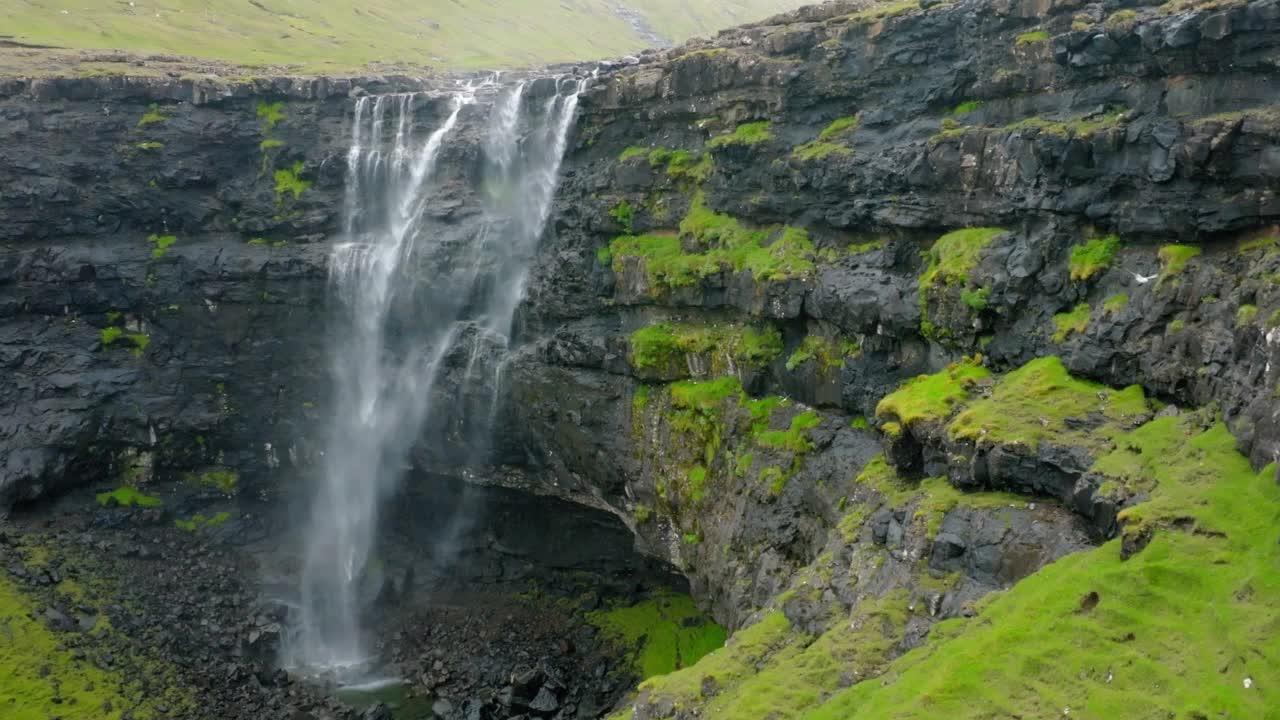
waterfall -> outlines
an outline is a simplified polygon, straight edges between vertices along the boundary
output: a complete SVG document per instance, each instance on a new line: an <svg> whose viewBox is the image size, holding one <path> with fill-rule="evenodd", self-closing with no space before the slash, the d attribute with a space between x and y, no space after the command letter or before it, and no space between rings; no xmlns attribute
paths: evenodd
<svg viewBox="0 0 1280 720"><path fill-rule="evenodd" d="M490 362L493 350L506 351L531 261L548 216L567 139L585 81L561 77L545 98L533 99L528 82L500 85L495 78L462 84L446 94L416 93L363 97L356 99L348 154L343 238L334 245L330 260L330 284L335 310L331 336L333 406L321 471L314 479L309 518L305 527L298 618L284 650L284 666L309 671L358 671L371 661L360 623L377 570L371 566L381 506L397 488L412 448L431 412L431 393L448 359L459 346L468 357L463 380L489 397L488 427L496 404L502 361ZM467 242L446 241L425 216L442 190L438 165L469 109L476 113L489 106L481 147L482 211ZM423 106L447 100L447 115L429 134L417 127L414 116ZM423 278L421 268L439 270Z"/></svg>

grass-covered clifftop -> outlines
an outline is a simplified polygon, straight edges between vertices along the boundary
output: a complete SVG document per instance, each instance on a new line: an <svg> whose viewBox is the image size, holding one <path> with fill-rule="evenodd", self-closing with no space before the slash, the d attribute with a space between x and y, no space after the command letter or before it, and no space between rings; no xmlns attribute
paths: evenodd
<svg viewBox="0 0 1280 720"><path fill-rule="evenodd" d="M76 50L121 50L142 54L175 54L248 66L296 65L313 72L352 72L372 64L444 68L506 67L609 57L660 44L673 43L799 6L801 0L744 0L687 2L682 0L581 0L569 3L552 0L513 0L501 3L481 0L379 0L354 4L325 0L273 0L208 3L191 0L151 0L133 3L87 3L68 0L16 0L0 8L0 38L27 45Z"/></svg>
<svg viewBox="0 0 1280 720"><path fill-rule="evenodd" d="M1088 550L1067 555L1007 589L989 594L963 615L935 623L922 643L906 643L907 628L933 614L925 591L950 588L948 576L921 574L921 585L866 598L847 615L836 613L818 634L793 628L796 596L830 592L830 550L797 576L792 589L764 607L753 622L695 665L642 683L637 703L617 717L655 720L698 709L711 718L992 718L996 717L1171 718L1275 718L1280 659L1275 608L1280 601L1280 490L1273 465L1255 472L1224 425L1210 410L1151 415L1139 388L1115 389L1073 378L1050 356L999 376L967 363L910 381L881 403L881 416L934 424L951 422L949 433L956 441L1029 449L1043 443L1086 450L1095 459L1089 471L1124 496L1120 537ZM914 508L914 520L934 525L956 507L979 507L998 514L1020 506L1016 494L957 492L945 478L911 480L877 457L857 479L877 492L868 503L849 501L839 527L856 566L859 553L877 553L860 529L882 507Z"/></svg>

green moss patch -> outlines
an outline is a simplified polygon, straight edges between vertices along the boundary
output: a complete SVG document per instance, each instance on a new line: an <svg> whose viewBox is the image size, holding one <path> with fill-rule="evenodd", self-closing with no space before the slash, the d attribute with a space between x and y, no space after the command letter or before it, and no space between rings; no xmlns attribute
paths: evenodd
<svg viewBox="0 0 1280 720"><path fill-rule="evenodd" d="M1116 235L1110 235L1105 237L1093 239L1083 244L1072 248L1069 260L1069 271L1071 280L1084 281L1109 267L1120 245L1120 238Z"/></svg>
<svg viewBox="0 0 1280 720"><path fill-rule="evenodd" d="M587 619L607 636L632 650L632 658L637 672L644 678L656 677L692 665L709 653L723 646L727 635L725 629L708 618L695 607L688 595L663 594L632 606L626 606L590 613Z"/></svg>
<svg viewBox="0 0 1280 720"><path fill-rule="evenodd" d="M980 260L982 252L994 239L1006 231L1000 228L982 227L957 230L941 236L927 253L928 264L918 281L919 301L926 335L932 334L926 331L933 326L929 319L928 304L930 291L939 286L971 285L970 290L976 289L970 277ZM985 306L986 295L981 298Z"/></svg>
<svg viewBox="0 0 1280 720"><path fill-rule="evenodd" d="M1236 327L1242 327L1247 326L1253 323L1258 313L1258 309L1255 305L1247 304L1241 306L1236 313Z"/></svg>
<svg viewBox="0 0 1280 720"><path fill-rule="evenodd" d="M1129 301L1129 296L1124 293L1118 293L1108 297L1104 302L1102 306L1104 313L1113 315L1118 313L1126 307Z"/></svg>
<svg viewBox="0 0 1280 720"><path fill-rule="evenodd" d="M33 604L11 584L6 574L0 576L0 714L8 720L45 720L56 717L66 720L118 720L132 711L134 717L153 718L153 711L139 712L140 689L129 679L97 667L81 653L79 659L66 645L65 640L40 621Z"/></svg>
<svg viewBox="0 0 1280 720"><path fill-rule="evenodd" d="M809 274L815 269L815 249L806 232L798 228L748 229L733 217L713 211L706 205L700 192L680 225L680 234L704 248L704 252L685 252L680 236L673 234L655 234L616 237L609 247L614 272L623 272L627 258L642 259L651 292L688 286L727 267L736 272L748 271L757 281L779 281Z"/></svg>
<svg viewBox="0 0 1280 720"><path fill-rule="evenodd" d="M223 511L207 517L202 514L197 514L187 519L178 519L174 521L176 527L189 532L194 532L217 527L230 520L231 516L229 512Z"/></svg>
<svg viewBox="0 0 1280 720"><path fill-rule="evenodd" d="M214 488L226 495L234 495L238 489L239 476L236 471L225 468L216 468L204 472L195 479L202 486Z"/></svg>
<svg viewBox="0 0 1280 720"><path fill-rule="evenodd" d="M1127 530L1135 526L1155 530L1147 547L1127 560L1121 559L1120 540L1060 559L992 599L972 621L952 621L934 630L928 643L894 661L881 678L865 681L838 695L810 717L817 719L903 718L1072 717L1267 717L1280 698L1280 645L1274 642L1280 591L1280 549L1274 529L1280 525L1280 490L1271 467L1255 475L1222 423L1204 430L1199 417L1159 418L1119 438L1120 448L1094 465L1097 472L1154 481L1149 500L1121 513Z"/></svg>
<svg viewBox="0 0 1280 720"><path fill-rule="evenodd" d="M763 447L775 449L787 449L794 453L806 453L813 449L813 445L808 436L808 431L819 425L822 420L815 411L807 411L796 415L792 418L788 429L775 431L767 430L758 433L755 438L756 442Z"/></svg>
<svg viewBox="0 0 1280 720"><path fill-rule="evenodd" d="M256 107L256 115L262 124L262 128L264 132L270 132L281 122L286 118L283 108L283 102L268 103L264 101L260 101Z"/></svg>
<svg viewBox="0 0 1280 720"><path fill-rule="evenodd" d="M1047 42L1050 38L1049 32L1042 30L1036 30L1018 35L1015 40L1015 45L1020 46Z"/></svg>
<svg viewBox="0 0 1280 720"><path fill-rule="evenodd" d="M978 100L969 100L961 103L948 111L948 115L964 115L974 112L980 108L983 103Z"/></svg>
<svg viewBox="0 0 1280 720"><path fill-rule="evenodd" d="M1117 126L1123 114L1120 110L1066 120L1053 120L1036 116L1026 118L1004 126L1005 131L1030 131L1062 137L1086 137Z"/></svg>
<svg viewBox="0 0 1280 720"><path fill-rule="evenodd" d="M148 495L135 488L125 486L112 491L97 494L96 499L99 505L105 507L115 506L126 507L157 508L163 506L163 501L158 497Z"/></svg>
<svg viewBox="0 0 1280 720"><path fill-rule="evenodd" d="M714 170L714 161L710 154L702 153L695 153L685 150L670 150L662 148L656 148L648 153L650 165L655 168L663 168L668 177L676 181L688 180L696 184L704 182L710 177Z"/></svg>
<svg viewBox="0 0 1280 720"><path fill-rule="evenodd" d="M634 158L643 157L647 157L650 152L649 148L637 146L628 146L619 156L619 162L626 162Z"/></svg>
<svg viewBox="0 0 1280 720"><path fill-rule="evenodd" d="M708 148L715 149L733 146L755 146L769 141L773 139L770 122L765 121L739 124L734 132L711 139L707 144Z"/></svg>
<svg viewBox="0 0 1280 720"><path fill-rule="evenodd" d="M951 364L941 372L929 375L922 375L908 381L900 388L877 403L876 416L884 421L895 422L908 427L920 422L940 421L949 417L958 405L967 399L978 383L990 378L990 372L972 360Z"/></svg>
<svg viewBox="0 0 1280 720"><path fill-rule="evenodd" d="M144 128L150 125L164 122L169 118L159 105L152 103L148 110L139 120L137 124L137 128Z"/></svg>
<svg viewBox="0 0 1280 720"><path fill-rule="evenodd" d="M1052 356L1034 360L1000 378L988 396L972 401L956 416L947 429L950 438L968 440L978 444L1020 445L1034 451L1041 442L1048 441L1058 445L1083 447L1097 450L1108 449L1117 436L1149 418L1152 412L1140 386L1135 385L1123 390L1114 390L1106 386L1072 377L1058 358Z"/></svg>
<svg viewBox="0 0 1280 720"><path fill-rule="evenodd" d="M792 153L792 157L801 162L807 162L824 159L832 156L843 157L852 155L852 150L842 143L822 141L813 141L797 146Z"/></svg>
<svg viewBox="0 0 1280 720"><path fill-rule="evenodd" d="M1055 329L1051 339L1056 343L1063 343L1072 333L1083 333L1087 329L1091 315L1091 307L1086 303L1081 303L1068 312L1055 314L1053 318Z"/></svg>
<svg viewBox="0 0 1280 720"><path fill-rule="evenodd" d="M609 211L609 215L615 219L622 227L625 232L629 234L632 232L632 226L634 218L634 209L628 201L624 199L616 205Z"/></svg>
<svg viewBox="0 0 1280 720"><path fill-rule="evenodd" d="M847 253L852 256L860 255L877 250L883 249L887 244L884 239L875 240L863 243L856 243L848 246Z"/></svg>
<svg viewBox="0 0 1280 720"><path fill-rule="evenodd" d="M859 125L859 119L855 116L848 116L839 118L833 121L820 132L818 136L818 140L827 140L856 130Z"/></svg>
<svg viewBox="0 0 1280 720"><path fill-rule="evenodd" d="M159 259L165 256L169 248L173 246L177 241L177 237L171 234L160 235L156 234L151 234L147 239L148 243L152 246L152 258Z"/></svg>
<svg viewBox="0 0 1280 720"><path fill-rule="evenodd" d="M817 361L820 369L825 371L844 367L846 357L857 355L860 350L857 344L850 341L844 341L838 344L830 339L820 335L811 334L806 336L802 342L789 357L786 363L787 370L792 371L811 361Z"/></svg>
<svg viewBox="0 0 1280 720"><path fill-rule="evenodd" d="M278 204L283 203L287 195L291 195L294 200L299 199L303 193L311 188L312 182L301 177L304 167L303 162L298 161L288 168L278 169L274 172L275 190Z"/></svg>
<svg viewBox="0 0 1280 720"><path fill-rule="evenodd" d="M775 328L758 329L734 325L712 326L705 325L660 323L636 330L630 337L631 364L638 369L662 369L684 364L689 354L709 355L711 362L710 369L713 374L721 374L733 367L762 368L782 354L782 338Z"/></svg>
<svg viewBox="0 0 1280 720"><path fill-rule="evenodd" d="M782 612L771 612L755 624L736 633L731 644L706 656L697 666L647 681L640 687L649 698L667 698L682 707L697 703L705 704L701 716L726 720L790 719L803 717L849 678L874 675L884 667L904 637L912 603L904 590L896 590L866 601L852 615L832 624L831 628L815 637L792 630Z"/></svg>
<svg viewBox="0 0 1280 720"><path fill-rule="evenodd" d="M1159 249L1158 256L1162 264L1161 281L1168 277L1176 276L1182 272L1191 259L1201 254L1203 250L1197 246L1183 245L1166 245Z"/></svg>

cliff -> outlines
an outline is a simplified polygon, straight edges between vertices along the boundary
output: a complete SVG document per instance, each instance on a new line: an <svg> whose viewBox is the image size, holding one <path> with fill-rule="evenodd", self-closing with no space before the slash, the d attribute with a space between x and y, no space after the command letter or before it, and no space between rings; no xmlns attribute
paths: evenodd
<svg viewBox="0 0 1280 720"><path fill-rule="evenodd" d="M629 710L635 717L974 716L980 687L1008 714L1122 717L1134 702L1172 713L1263 717L1279 658L1266 646L1266 607L1277 597L1274 573L1280 376L1280 5L1275 2L831 2L605 70L587 93L518 324L523 345L510 362L492 463L480 478L613 511L635 532L640 549L679 568L717 619L737 632L730 645L692 668L647 683ZM165 482L189 473L236 471L247 486L272 493L312 463L326 406L324 309L326 242L340 232L349 95L435 87L444 80L263 80L240 84L97 78L7 82L0 90L0 115L12 141L0 149L0 334L4 356L1 494L25 501L82 483ZM420 468L463 474L466 402L443 381L437 403L457 411L437 415L414 456ZM460 188L431 208L439 230L464 239L477 203ZM440 164L457 177L475 171L474 130ZM1227 607L1235 637L1193 630L1206 606ZM1224 658L1225 669L1200 667L1193 654ZM438 121L441 108L425 103L420 122Z"/></svg>

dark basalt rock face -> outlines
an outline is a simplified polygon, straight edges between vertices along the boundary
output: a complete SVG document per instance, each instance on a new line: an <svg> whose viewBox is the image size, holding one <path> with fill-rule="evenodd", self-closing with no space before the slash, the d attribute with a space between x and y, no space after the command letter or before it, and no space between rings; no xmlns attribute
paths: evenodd
<svg viewBox="0 0 1280 720"><path fill-rule="evenodd" d="M1216 9L1142 10L1126 22L1104 22L1120 4L961 2L902 12L862 3L830 3L680 48L604 78L584 100L579 136L527 304L526 323L537 340L515 365L512 411L533 458L576 494L600 496L621 511L667 506L672 525L637 524L643 543L680 561L723 619L734 624L778 590L777 582L816 557L836 515L831 509L876 448L861 441L822 442L779 497L718 498L711 516L667 498L650 456L672 456L671 465L697 463L696 454L681 455L666 435L638 433L629 400L651 375L628 363L628 333L655 322L676 321L711 328L736 321L779 328L787 350L762 373L739 376L753 394L781 393L837 417L872 416L878 400L906 379L977 352L994 368L1011 368L1043 355L1060 355L1070 371L1118 387L1136 383L1161 399L1184 405L1217 404L1256 466L1280 457L1273 391L1280 379L1280 333L1266 320L1280 303L1273 280L1280 258L1248 241L1273 234L1280 212L1280 125L1276 3L1255 1ZM677 288L656 287L633 259L601 263L596 253L619 234L676 232L694 194L702 192L707 205L753 228L782 223L807 229L822 259L811 274L770 282L728 270ZM975 226L1002 227L971 272L967 289L986 289L980 310L961 302L964 285L932 286L920 302L921 252L946 231ZM811 362L788 370L782 362L808 333L856 339L861 352L828 371ZM671 175L662 162L620 158L627 147L709 153L716 169L702 183ZM1069 278L1071 247L1114 232L1122 241L1108 267L1083 281ZM1005 469L1008 477L1055 476L1067 506L1082 469L1057 457ZM799 152L834 119L857 114L858 126L831 139L844 149L807 159ZM1158 250L1171 243L1195 244L1203 252L1178 273L1167 272ZM768 122L770 138L757 144L707 142L753 122ZM1085 303L1091 307L1086 328L1055 340L1055 317ZM1115 508L1080 507L1095 533L1112 533ZM1031 480L999 483L996 488L1037 493ZM695 549L679 542L696 524L705 538ZM615 211L624 200L635 211L624 226ZM853 255L846 248L876 241L881 245ZM1019 36L1040 28L1046 38L1019 42Z"/></svg>
<svg viewBox="0 0 1280 720"><path fill-rule="evenodd" d="M316 451L329 339L324 332L328 240L340 226L352 94L424 89L432 84L406 80L275 80L233 85L148 78L94 78L6 81L0 93L0 116L7 141L0 150L0 214L0 333L3 358L0 495L5 505L75 484L116 477L127 465L160 477L224 466L260 477L306 462ZM308 183L301 193L279 188L282 170ZM421 121L431 124L443 105L424 102ZM172 235L173 244L163 250L148 238ZM106 343L108 327L118 327L119 339Z"/></svg>

